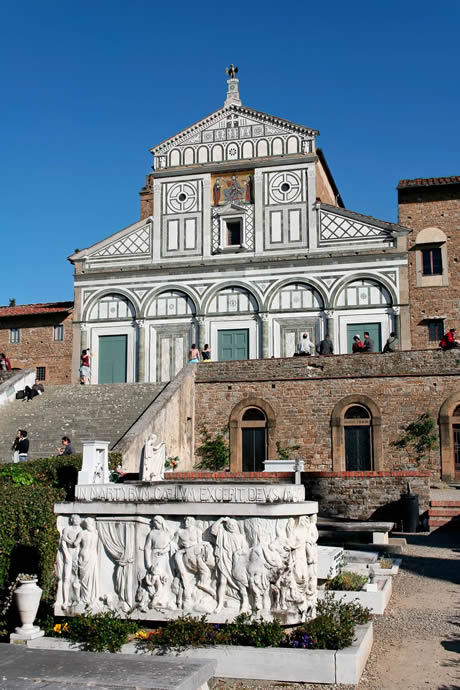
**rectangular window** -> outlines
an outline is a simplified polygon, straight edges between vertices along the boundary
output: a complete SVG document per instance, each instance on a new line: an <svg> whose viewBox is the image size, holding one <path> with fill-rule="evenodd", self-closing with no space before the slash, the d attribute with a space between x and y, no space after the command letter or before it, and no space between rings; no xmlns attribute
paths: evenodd
<svg viewBox="0 0 460 690"><path fill-rule="evenodd" d="M428 322L429 336L429 341L439 341L443 338L444 328L443 320L433 320Z"/></svg>
<svg viewBox="0 0 460 690"><path fill-rule="evenodd" d="M54 340L57 341L63 341L64 329L63 325L55 325L54 328Z"/></svg>
<svg viewBox="0 0 460 690"><path fill-rule="evenodd" d="M242 225L241 220L238 219L226 220L227 236L227 246L240 246L242 242Z"/></svg>
<svg viewBox="0 0 460 690"><path fill-rule="evenodd" d="M441 248L422 249L422 269L423 275L442 275L442 265Z"/></svg>
<svg viewBox="0 0 460 690"><path fill-rule="evenodd" d="M9 343L12 344L16 344L20 343L20 329L18 328L13 328L9 329Z"/></svg>
<svg viewBox="0 0 460 690"><path fill-rule="evenodd" d="M44 381L46 378L46 368L44 367L37 367L36 370L36 378L41 381Z"/></svg>

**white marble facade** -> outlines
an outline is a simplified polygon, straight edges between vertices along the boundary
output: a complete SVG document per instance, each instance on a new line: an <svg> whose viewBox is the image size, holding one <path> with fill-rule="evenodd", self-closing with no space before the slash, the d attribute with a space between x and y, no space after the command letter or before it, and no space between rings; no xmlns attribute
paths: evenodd
<svg viewBox="0 0 460 690"><path fill-rule="evenodd" d="M217 360L223 331L244 331L247 335L247 357L291 356L303 330L317 343L328 330L338 353L348 352L349 326L372 323L379 328L383 343L391 330L399 331L402 347L409 347L407 320L407 271L406 228L355 213L333 204L317 201L319 180L326 176L315 146L318 131L242 106L237 78L229 79L225 106L152 149L156 169L149 179L153 196L153 215L70 257L75 264L74 369L77 373L80 349L90 347L93 354L92 382L99 382L99 347L101 337L116 333L127 337L126 381L167 381L183 367L191 342L211 344L212 358Z"/></svg>
<svg viewBox="0 0 460 690"><path fill-rule="evenodd" d="M287 624L303 621L314 614L317 591L317 554L316 503L304 501L302 486L175 485L143 483L132 487L96 485L78 488L77 503L56 505L60 538L57 560L58 589L55 610L56 615L72 615L89 608L93 612L111 609L138 619L164 620L186 614L205 615L212 622L225 622L244 612L278 619Z"/></svg>

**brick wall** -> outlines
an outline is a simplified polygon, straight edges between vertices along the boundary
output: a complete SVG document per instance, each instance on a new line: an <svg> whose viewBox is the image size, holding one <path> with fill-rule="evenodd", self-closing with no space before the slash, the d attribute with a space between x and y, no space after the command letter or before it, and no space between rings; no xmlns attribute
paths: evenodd
<svg viewBox="0 0 460 690"><path fill-rule="evenodd" d="M379 473L373 472L346 472L340 473L326 472L314 473L303 473L302 479L306 492L306 499L318 501L320 506L320 514L324 516L366 520L370 519L379 520L390 520L398 523L401 515L401 495L407 492L407 483L410 482L412 492L418 494L420 515L428 511L430 496L430 472L401 472L397 473L383 472Z"/></svg>
<svg viewBox="0 0 460 690"><path fill-rule="evenodd" d="M1 318L0 323L0 352L5 352L10 359L12 368L26 369L30 368L45 367L46 373L44 384L62 384L71 382L72 338L72 315L60 313L53 313L44 315L31 315L19 317ZM9 328L20 328L20 343L9 343ZM54 341L54 325L64 325L64 339L60 341Z"/></svg>
<svg viewBox="0 0 460 690"><path fill-rule="evenodd" d="M146 183L139 193L140 194L141 208L140 218L141 220L150 216L153 215L153 179L150 173L146 177Z"/></svg>
<svg viewBox="0 0 460 690"><path fill-rule="evenodd" d="M277 439L283 446L296 445L301 446L294 454L306 461L306 470L327 471L333 469L333 455L331 417L335 406L347 396L356 394L371 399L380 411L382 424L382 469L389 470L429 469L435 477L440 475L440 453L438 449L421 465L405 451L393 445L402 436L404 426L413 421L422 413L430 412L437 420L441 406L448 396L459 391L460 355L452 351L410 351L391 354L345 355L329 357L274 359L233 362L213 362L197 365L195 400L195 415L198 441L200 423L204 420L212 436L228 425L233 408L246 399L262 399L272 408L276 424L269 431L272 450Z"/></svg>
<svg viewBox="0 0 460 690"><path fill-rule="evenodd" d="M413 229L409 236L409 274L410 314L412 347L419 349L437 347L437 342L429 341L426 318L445 318L445 328L455 327L460 329L459 313L460 301L460 184L411 187L398 190L399 223ZM429 227L439 227L447 237L448 269L449 285L436 287L416 287L415 253L414 246L418 231Z"/></svg>

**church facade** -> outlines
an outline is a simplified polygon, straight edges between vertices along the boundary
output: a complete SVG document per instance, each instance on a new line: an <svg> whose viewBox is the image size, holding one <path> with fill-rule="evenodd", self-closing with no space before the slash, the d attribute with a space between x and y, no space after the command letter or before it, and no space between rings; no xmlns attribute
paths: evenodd
<svg viewBox="0 0 460 690"><path fill-rule="evenodd" d="M224 107L152 148L154 168L141 192L141 220L69 258L75 266L75 289L73 374L77 379L80 350L90 347L92 354L92 383L168 381L183 367L191 344L210 345L213 360L235 360L292 356L304 331L316 345L329 332L337 354L351 352L353 334L369 331L379 350L392 330L397 331L402 349L411 348L409 322L407 228L345 209L322 151L315 146L318 131L244 106L239 96L239 82L231 66Z"/></svg>

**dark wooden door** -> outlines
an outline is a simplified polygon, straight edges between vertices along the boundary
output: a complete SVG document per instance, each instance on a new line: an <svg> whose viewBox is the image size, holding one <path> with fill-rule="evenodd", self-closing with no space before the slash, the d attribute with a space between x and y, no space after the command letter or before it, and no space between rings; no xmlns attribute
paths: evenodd
<svg viewBox="0 0 460 690"><path fill-rule="evenodd" d="M264 462L266 458L266 429L263 427L258 427L250 428L242 428L242 472L262 472L264 469Z"/></svg>
<svg viewBox="0 0 460 690"><path fill-rule="evenodd" d="M345 426L345 449L346 471L371 471L372 465L370 435L370 426Z"/></svg>

